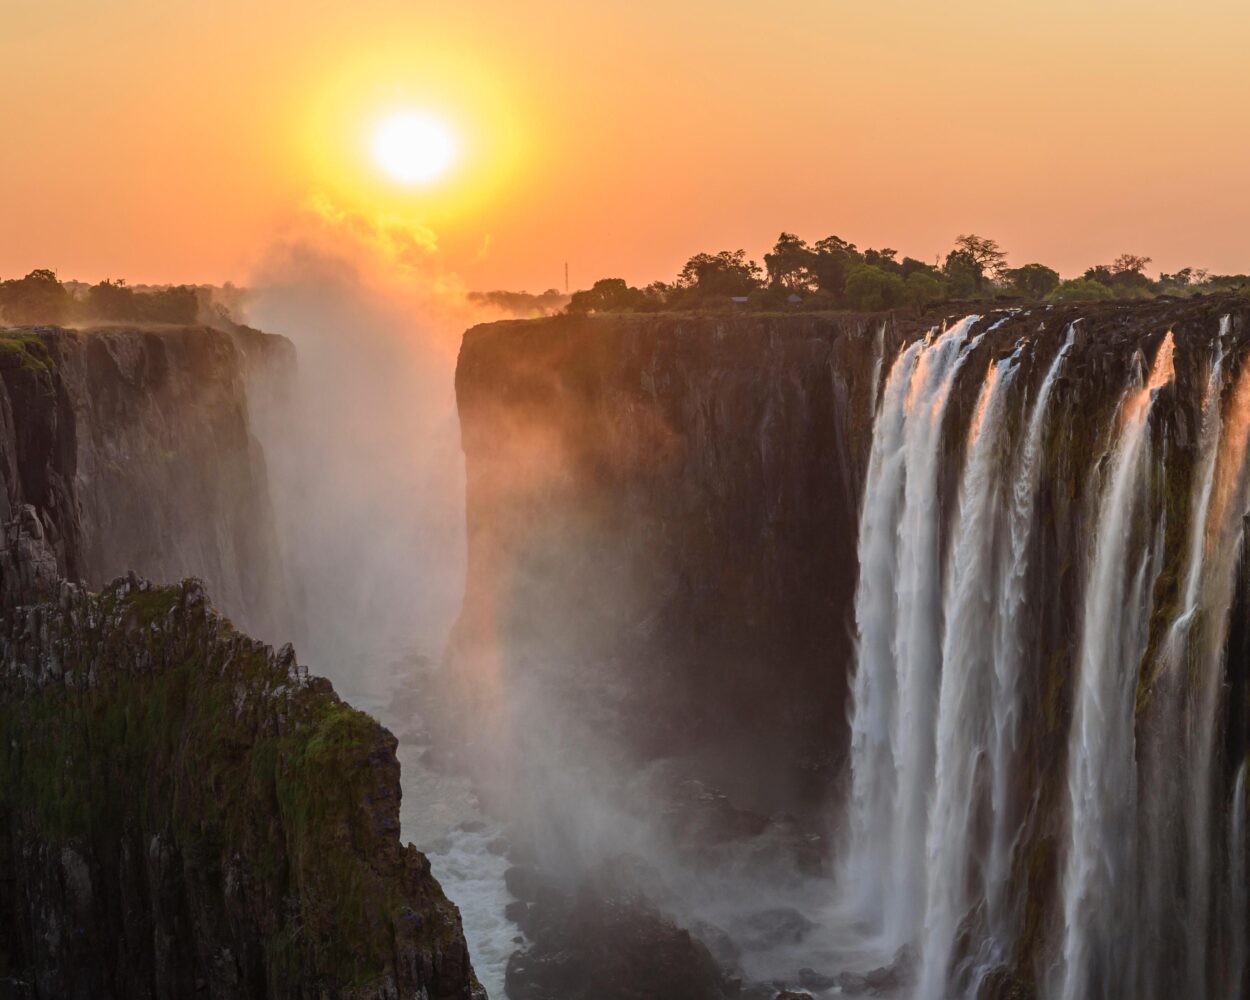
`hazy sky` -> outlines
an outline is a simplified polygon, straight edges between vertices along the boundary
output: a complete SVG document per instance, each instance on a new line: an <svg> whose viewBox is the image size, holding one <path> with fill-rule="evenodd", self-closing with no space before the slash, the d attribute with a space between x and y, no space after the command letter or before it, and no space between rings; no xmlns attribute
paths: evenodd
<svg viewBox="0 0 1250 1000"><path fill-rule="evenodd" d="M813 239L834 233L862 245L889 246L930 259L966 230L998 238L1015 264L1041 259L1068 274L1125 250L1154 256L1157 267L1250 271L1250 5L1240 2L904 0L747 3L734 0L587 2L227 0L0 0L0 277L50 265L64 277L126 276L133 281L244 281L269 246L317 205L324 214L395 221L437 242L437 263L474 287L542 288L561 284L567 259L574 287L611 274L637 282L670 277L692 251L743 247L758 256L784 228ZM439 115L461 136L461 162L444 181L412 193L385 181L369 158L368 133L382 114L407 107Z"/></svg>

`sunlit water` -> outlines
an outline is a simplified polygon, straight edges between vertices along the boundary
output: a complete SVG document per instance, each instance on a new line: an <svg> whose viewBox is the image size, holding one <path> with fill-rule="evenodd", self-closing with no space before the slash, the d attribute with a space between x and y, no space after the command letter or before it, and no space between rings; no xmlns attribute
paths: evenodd
<svg viewBox="0 0 1250 1000"><path fill-rule="evenodd" d="M419 686L428 681L428 668L420 658L411 654L380 657L386 665L377 671L363 670L361 675L391 680L376 682L370 692L339 691L350 704L373 715L397 736L403 798L400 813L402 839L425 853L446 896L459 908L475 974L494 1000L503 1000L507 961L522 939L520 929L505 917L505 907L512 898L505 887L504 875L509 865L506 840L499 824L487 822L468 779L443 773L423 762L427 746L417 697Z"/></svg>

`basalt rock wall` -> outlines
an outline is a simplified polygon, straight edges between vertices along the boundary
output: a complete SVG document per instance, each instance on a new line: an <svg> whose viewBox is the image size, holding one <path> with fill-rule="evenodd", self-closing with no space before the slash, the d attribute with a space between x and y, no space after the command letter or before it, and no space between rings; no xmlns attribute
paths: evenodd
<svg viewBox="0 0 1250 1000"><path fill-rule="evenodd" d="M281 634L285 601L262 453L249 428L247 386L252 371L293 369L293 350L287 340L241 327L230 333L202 327L72 330L49 328L12 328L0 332L0 521L9 525L8 549L34 545L51 554L56 569L43 577L80 580L95 588L127 570L166 582L192 575L205 579L225 609L242 625L266 635ZM38 596L39 587L29 559L12 556L8 573L0 574L0 590L10 602Z"/></svg>
<svg viewBox="0 0 1250 1000"><path fill-rule="evenodd" d="M684 757L696 772L759 808L798 807L829 802L847 749L848 677L853 669L860 506L878 393L901 346L965 314L988 310L971 307L961 312L875 316L815 315L626 315L554 318L479 326L466 333L456 374L466 464L469 561L466 601L451 656L480 706L509 675L545 676L602 733L617 735L644 759ZM1091 470L1129 377L1175 327L1177 381L1156 418L1175 453L1156 485L1179 505L1188 490L1210 348L1221 316L1232 314L1238 344L1245 335L1244 299L1028 307L987 314L976 329L983 334L952 392L934 516L948 520L956 503L965 434L988 363L1024 339L1045 345L1047 363L1072 322L1079 320L1079 345L1056 387L1039 510L1038 579L1047 581L1048 599L1031 602L1058 665L1071 654L1083 525L1088 528ZM1051 721L1032 735L1039 756L1063 744L1068 717L1066 669L1027 679L1033 707ZM1030 361L1028 393L1037 391L1045 365Z"/></svg>

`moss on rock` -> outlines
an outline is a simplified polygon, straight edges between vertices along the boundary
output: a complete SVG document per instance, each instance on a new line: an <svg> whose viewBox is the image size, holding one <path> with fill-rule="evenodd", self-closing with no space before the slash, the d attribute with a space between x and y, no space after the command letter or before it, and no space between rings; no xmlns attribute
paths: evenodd
<svg viewBox="0 0 1250 1000"><path fill-rule="evenodd" d="M11 889L0 903L0 967L15 969L37 996L148 997L206 994L215 997L469 998L478 991L457 912L434 880L424 855L399 843L399 774L394 737L373 720L343 703L328 684L297 665L290 647L274 650L240 634L211 607L196 580L158 589L131 577L95 596L65 585L57 603L20 608L0 620L0 860L10 860Z"/></svg>

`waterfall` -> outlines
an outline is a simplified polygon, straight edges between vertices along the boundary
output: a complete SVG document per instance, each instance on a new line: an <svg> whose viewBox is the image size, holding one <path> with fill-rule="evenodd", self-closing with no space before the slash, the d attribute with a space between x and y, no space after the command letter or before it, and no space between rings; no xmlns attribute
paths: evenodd
<svg viewBox="0 0 1250 1000"><path fill-rule="evenodd" d="M1109 997L1123 984L1131 947L1132 905L1132 847L1135 822L1134 699L1148 613L1146 602L1149 552L1139 557L1134 551L1134 523L1150 513L1141 509L1142 479L1148 453L1149 415L1158 391L1172 381L1174 343L1170 331L1160 346L1147 384L1128 390L1120 406L1120 426L1093 531L1093 555L1086 580L1073 719L1068 753L1069 839L1062 884L1063 909L1062 978L1060 992L1064 1000Z"/></svg>
<svg viewBox="0 0 1250 1000"><path fill-rule="evenodd" d="M853 765L850 817L851 841L843 877L865 912L881 929L884 947L892 948L913 939L923 899L924 816L933 774L935 700L940 642L938 466L942 424L954 379L968 354L967 336L979 317L968 317L941 333L907 346L892 364L876 415L859 532L861 571L855 601L859 645L857 670L852 684L851 750Z"/></svg>
<svg viewBox="0 0 1250 1000"><path fill-rule="evenodd" d="M991 682L994 670L994 557L997 515L1000 505L1001 446L1005 402L1018 353L989 366L968 434L951 559L946 584L945 619L937 729L936 778L927 839L928 876L918 998L940 1000L947 995L948 972L958 928L968 908L968 867L972 857L967 828L972 824L977 771L990 750Z"/></svg>
<svg viewBox="0 0 1250 1000"><path fill-rule="evenodd" d="M1206 996L1208 987L1209 932L1213 883L1212 842L1217 827L1212 814L1215 783L1216 724L1223 682L1223 667L1229 615L1235 592L1236 561L1240 553L1246 508L1246 462L1250 433L1250 367L1243 364L1223 421L1209 506L1206 552L1199 581L1194 588L1201 595L1185 608L1188 618L1201 606L1202 614L1197 636L1189 635L1190 677L1185 746L1187 761L1191 769L1184 815L1187 835L1186 880L1187 922L1187 986L1190 996ZM1221 320L1221 338L1229 332L1229 318Z"/></svg>
<svg viewBox="0 0 1250 1000"><path fill-rule="evenodd" d="M1224 759L1227 641L1250 492L1250 362L1225 316L1216 332L1167 331L1150 362L1129 343L1098 342L1070 323L1061 338L1028 328L1011 343L973 317L900 348L881 376L859 525L860 576L854 601L858 643L851 695L851 793L838 881L850 933L838 939L850 961L889 964L901 995L921 1000L1009 995L1017 988L1061 1000L1238 996L1250 961L1244 764L1234 778ZM1090 405L1081 380L1111 375L1121 394L1084 415L1058 406L1060 383L1064 407ZM1127 385L1108 359L1132 350ZM960 375L974 355L984 375Z"/></svg>
<svg viewBox="0 0 1250 1000"><path fill-rule="evenodd" d="M999 577L997 628L995 635L993 683L993 740L989 763L992 772L991 795L992 830L985 877L989 952L982 960L983 971L1007 959L1015 922L1007 904L1008 879L1016 842L1018 818L1013 816L1010 804L1011 781L1018 740L1020 675L1025 656L1026 640L1023 630L1030 552L1034 531L1034 517L1050 398L1062 365L1073 345L1077 328L1072 324L1046 373L1034 403L1016 465L1016 471L1009 499L1007 565Z"/></svg>

